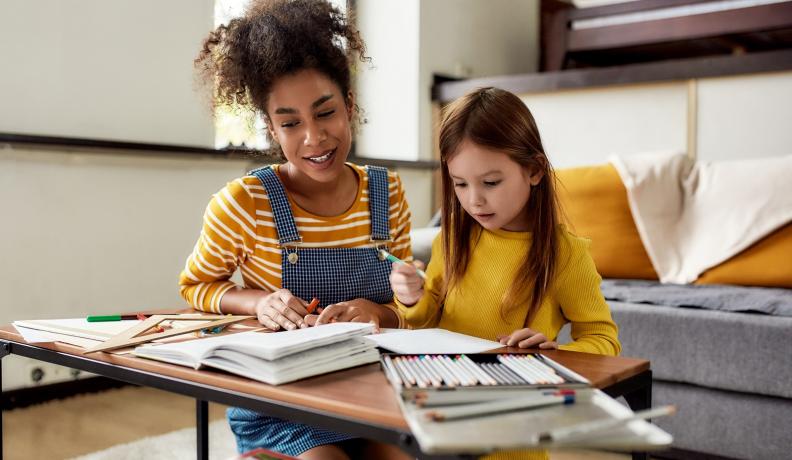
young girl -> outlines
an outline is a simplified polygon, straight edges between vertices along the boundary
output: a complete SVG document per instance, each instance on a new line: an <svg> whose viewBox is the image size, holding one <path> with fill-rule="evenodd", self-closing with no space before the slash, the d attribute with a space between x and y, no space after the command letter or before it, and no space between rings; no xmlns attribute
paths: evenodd
<svg viewBox="0 0 792 460"><path fill-rule="evenodd" d="M195 63L207 83L215 85L215 101L222 104L240 104L258 111L265 119L269 136L286 163L259 168L228 184L212 198L205 213L202 232L180 278L181 296L196 309L213 312L255 315L261 324L273 330L288 330L335 321L373 322L382 327L398 327L400 320L389 283L390 263L377 258L377 248L387 248L397 256L410 259L410 215L399 178L383 168L361 167L345 162L350 151L355 102L350 87L350 56L357 54L363 59L364 44L339 11L322 0L253 2L244 16L212 31ZM369 448L363 442L341 434L281 420L241 408L231 408L227 413L240 452L261 447L303 458L348 458L350 450ZM314 297L320 299L321 314L310 314L307 303ZM239 287L228 279L239 268L245 285ZM380 451L374 456L398 455L395 446L390 453Z"/></svg>
<svg viewBox="0 0 792 460"><path fill-rule="evenodd" d="M553 171L546 156L532 115L519 98L509 92L493 88L484 88L470 93L450 105L444 114L439 135L442 169L442 232L434 241L425 285L412 265L398 264L392 267L391 282L401 312L409 326L416 328L438 327L522 348L563 349L617 356L620 350L616 327L600 289L600 278L588 250L588 241L572 236L558 221ZM571 322L572 343L559 346L556 342L557 333L566 322ZM491 458L545 458L545 453L503 452Z"/></svg>

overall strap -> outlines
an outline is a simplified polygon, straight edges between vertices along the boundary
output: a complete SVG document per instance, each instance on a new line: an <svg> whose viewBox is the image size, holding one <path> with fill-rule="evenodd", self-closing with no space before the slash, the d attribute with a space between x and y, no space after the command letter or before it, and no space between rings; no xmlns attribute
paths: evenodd
<svg viewBox="0 0 792 460"><path fill-rule="evenodd" d="M368 177L368 191L371 226L372 231L371 238L374 241L389 241L391 238L389 231L389 206L388 171L385 167L370 166L366 166Z"/></svg>
<svg viewBox="0 0 792 460"><path fill-rule="evenodd" d="M250 171L249 174L258 178L261 182L268 195L274 218L279 241L281 245L301 240L284 187L274 170L270 165Z"/></svg>

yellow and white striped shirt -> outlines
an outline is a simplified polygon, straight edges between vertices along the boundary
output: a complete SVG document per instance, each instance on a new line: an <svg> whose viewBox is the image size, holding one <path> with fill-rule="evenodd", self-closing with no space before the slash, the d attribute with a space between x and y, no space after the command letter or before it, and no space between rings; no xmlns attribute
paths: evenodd
<svg viewBox="0 0 792 460"><path fill-rule="evenodd" d="M253 176L245 176L229 183L213 197L206 209L202 231L193 251L187 260L179 280L181 295L193 308L209 312L220 312L220 300L223 294L236 285L228 279L239 269L246 288L261 289L271 291L281 288L281 250L269 198L259 179ZM289 200L298 231L303 239L303 247L328 247L349 248L370 246L371 225L368 198L368 175L365 168L347 162L358 175L358 193L353 205L341 215L329 217L315 215L301 208L293 200ZM410 238L410 213L399 176L393 172L388 172L390 236L394 239L389 251L403 260L412 261ZM275 172L279 172L278 165L272 165Z"/></svg>

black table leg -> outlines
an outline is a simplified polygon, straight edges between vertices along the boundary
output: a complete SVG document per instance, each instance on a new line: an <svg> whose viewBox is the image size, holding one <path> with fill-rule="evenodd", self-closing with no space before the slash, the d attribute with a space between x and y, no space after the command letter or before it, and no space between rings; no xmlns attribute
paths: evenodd
<svg viewBox="0 0 792 460"><path fill-rule="evenodd" d="M652 401L652 395L651 376L648 384L641 387L630 393L627 393L623 396L633 411L645 410L651 407ZM648 460L648 454L644 452L632 452L632 460Z"/></svg>
<svg viewBox="0 0 792 460"><path fill-rule="evenodd" d="M196 418L197 440L197 460L208 460L209 456L208 439L208 404L206 400L196 399Z"/></svg>
<svg viewBox="0 0 792 460"><path fill-rule="evenodd" d="M2 387L2 358L10 354L11 350L11 345L7 342L3 342L0 346L0 390ZM3 456L3 422L2 411L3 413L2 401L0 401L0 460L2 460Z"/></svg>
<svg viewBox="0 0 792 460"><path fill-rule="evenodd" d="M630 378L604 390L608 394L613 397L623 396L630 407L634 411L649 409L652 404L652 373L650 369L649 370ZM643 452L632 452L632 460L646 460L649 458L647 453Z"/></svg>

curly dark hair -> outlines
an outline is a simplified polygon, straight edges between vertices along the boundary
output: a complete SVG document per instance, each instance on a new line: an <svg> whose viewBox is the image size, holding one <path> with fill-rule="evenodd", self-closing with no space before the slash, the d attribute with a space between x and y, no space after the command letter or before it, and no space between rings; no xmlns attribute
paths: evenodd
<svg viewBox="0 0 792 460"><path fill-rule="evenodd" d="M365 46L358 32L338 9L323 0L252 0L244 16L232 20L226 25L221 25L206 38L202 49L194 62L200 83L213 86L213 106L224 105L248 108L266 115L267 100L273 83L281 76L293 74L303 69L317 69L338 85L345 99L351 88L351 69L357 53L361 61L370 61L365 55Z"/></svg>

